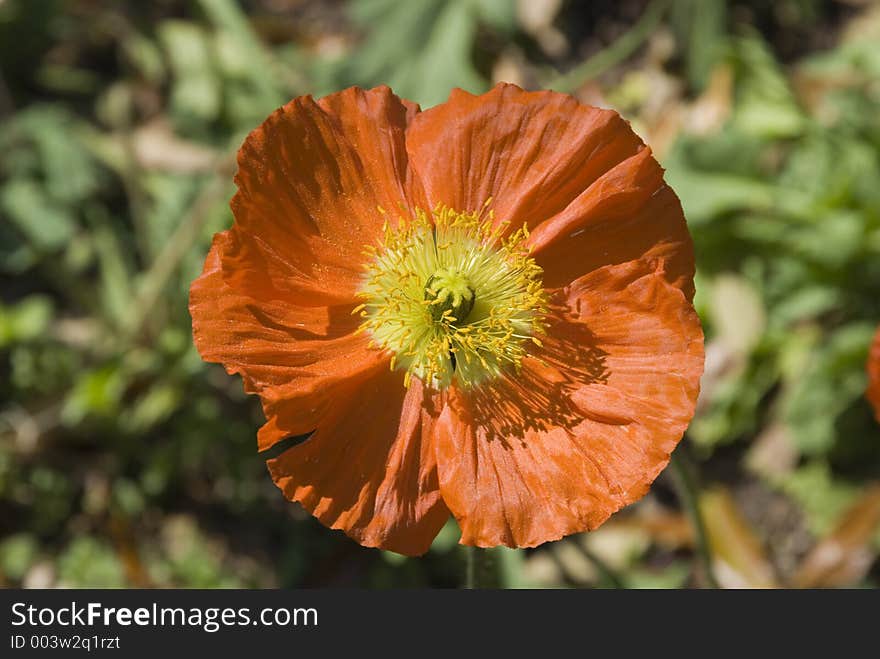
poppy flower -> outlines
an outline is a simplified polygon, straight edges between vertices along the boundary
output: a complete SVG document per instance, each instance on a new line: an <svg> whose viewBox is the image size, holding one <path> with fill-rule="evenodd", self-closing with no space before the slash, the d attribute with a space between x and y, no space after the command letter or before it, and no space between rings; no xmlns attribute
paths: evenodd
<svg viewBox="0 0 880 659"><path fill-rule="evenodd" d="M424 111L385 88L351 88L316 101L305 95L277 110L246 138L238 157L232 228L215 236L201 276L192 284L190 305L195 343L203 358L242 376L247 392L259 394L267 421L258 432L258 448L265 451L289 436L311 435L267 462L276 486L330 528L340 529L363 545L413 555L424 553L451 513L458 521L463 545L528 547L599 526L616 510L640 498L665 465L693 414L703 362L702 328L692 306L694 257L682 209L650 151L617 113L583 105L568 95L501 84L482 96L454 90L446 103Z"/></svg>
<svg viewBox="0 0 880 659"><path fill-rule="evenodd" d="M875 334L871 345L867 364L868 382L868 387L866 392L866 396L873 407L876 419L880 422L880 327Z"/></svg>

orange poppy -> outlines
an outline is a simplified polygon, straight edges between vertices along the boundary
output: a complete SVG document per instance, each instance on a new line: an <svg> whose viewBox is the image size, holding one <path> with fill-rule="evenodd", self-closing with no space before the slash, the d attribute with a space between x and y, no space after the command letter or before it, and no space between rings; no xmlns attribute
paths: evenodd
<svg viewBox="0 0 880 659"><path fill-rule="evenodd" d="M367 91L355 87L323 98L299 97L278 110L248 136L239 152L233 228L216 235L201 276L192 284L190 305L195 342L203 358L242 375L247 392L259 394L268 422L257 432L260 451L285 438L310 433L310 437L267 462L271 476L288 499L299 502L325 525L342 530L361 544L413 555L424 553L451 513L458 520L463 545L528 547L598 526L618 509L642 497L667 461L693 415L703 363L703 332L692 305L694 264L692 245L679 202L650 151L617 113L582 105L568 95L501 84L482 96L454 90L447 102L425 111L382 87Z"/></svg>
<svg viewBox="0 0 880 659"><path fill-rule="evenodd" d="M866 395L874 410L875 416L880 423L880 327L875 334L871 345L867 364L868 384Z"/></svg>

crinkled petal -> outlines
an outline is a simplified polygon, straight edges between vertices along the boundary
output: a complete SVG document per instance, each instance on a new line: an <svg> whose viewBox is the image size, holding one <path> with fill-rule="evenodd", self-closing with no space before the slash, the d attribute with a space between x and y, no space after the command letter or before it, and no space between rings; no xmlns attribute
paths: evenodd
<svg viewBox="0 0 880 659"><path fill-rule="evenodd" d="M524 362L521 373L468 392L454 390L437 424L436 445L441 495L461 526L463 544L530 547L574 533L595 528L614 512L641 497L664 466L694 413L703 361L703 341L699 320L683 293L668 281L662 260L644 260L600 269L583 277L560 293L556 302L571 310L552 319L542 348Z"/></svg>
<svg viewBox="0 0 880 659"><path fill-rule="evenodd" d="M368 337L354 334L360 319L351 315L351 305L324 307L299 306L296 302L268 299L238 286L242 280L236 278L230 283L224 278L221 264L225 250L235 246L234 236L229 231L216 235L201 276L193 282L189 296L195 345L205 361L222 363L229 373L241 373L247 392L260 394L265 398L283 398L300 409L300 421L291 434L301 434L314 429L334 391L347 381L361 379L385 366L389 357L368 347ZM260 449L267 448L272 444L260 441Z"/></svg>
<svg viewBox="0 0 880 659"><path fill-rule="evenodd" d="M546 221L535 229L529 239L533 257L544 270L544 285L549 288L564 287L582 275L607 265L620 264L639 259L659 258L665 260L665 275L668 281L685 292L689 300L693 297L694 260L692 243L679 200L662 179L663 170L652 156L650 150L645 148L609 170L589 187L563 211Z"/></svg>
<svg viewBox="0 0 880 659"><path fill-rule="evenodd" d="M440 497L435 460L431 442L437 402L427 396L418 379L414 378L410 387L404 389L402 374L386 371L350 388L334 402L312 436L302 444L293 447L267 463L273 479L288 499L299 502L326 526L343 531L363 545L385 549L408 555L418 555L425 552L449 516L449 511ZM267 409L271 416L268 426L283 430L287 413L298 414L295 408L281 404Z"/></svg>
<svg viewBox="0 0 880 659"><path fill-rule="evenodd" d="M527 92L513 85L502 83L484 95L475 96L459 89L453 90L447 102L418 114L407 132L407 144L413 167L418 171L431 205L441 203L459 210L477 210L490 200L497 219L518 228L526 221L531 228L562 211L584 190L607 171L643 149L642 142L616 112L582 105L569 95L549 91Z"/></svg>
<svg viewBox="0 0 880 659"><path fill-rule="evenodd" d="M261 265L247 270L250 283L261 289L272 289L279 296L293 293L301 304L328 305L352 300L361 277L364 245L374 243L385 219L379 207L391 214L408 214L410 206L424 205L421 187L413 178L405 145L405 130L419 111L417 106L395 96L387 86L369 90L350 88L315 102L310 96L298 97L276 111L247 137L238 154L237 192L231 203L235 217L236 251L224 268L233 273L243 263Z"/></svg>
<svg viewBox="0 0 880 659"><path fill-rule="evenodd" d="M869 383L866 395L874 410L876 418L880 423L880 328L874 337L870 350L867 368Z"/></svg>

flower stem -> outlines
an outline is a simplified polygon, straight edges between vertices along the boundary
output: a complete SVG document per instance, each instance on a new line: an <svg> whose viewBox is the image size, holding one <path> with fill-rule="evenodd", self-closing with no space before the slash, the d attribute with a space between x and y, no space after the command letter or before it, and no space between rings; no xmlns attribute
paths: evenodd
<svg viewBox="0 0 880 659"><path fill-rule="evenodd" d="M580 552L593 564L599 574L612 588L619 589L623 589L627 588L625 581L621 577L608 563L583 543L575 543Z"/></svg>
<svg viewBox="0 0 880 659"><path fill-rule="evenodd" d="M465 546L466 558L465 589L475 589L491 587L491 580L493 559L488 550L482 548L470 546Z"/></svg>
<svg viewBox="0 0 880 659"><path fill-rule="evenodd" d="M670 465L680 501L691 522L695 536L697 553L707 585L711 588L720 588L715 576L713 568L711 548L702 515L699 507L697 486L681 449L671 455Z"/></svg>

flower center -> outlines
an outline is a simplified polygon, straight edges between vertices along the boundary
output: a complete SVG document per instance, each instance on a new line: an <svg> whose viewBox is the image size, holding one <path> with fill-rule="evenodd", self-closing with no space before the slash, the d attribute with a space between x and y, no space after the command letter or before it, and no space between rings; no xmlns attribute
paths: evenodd
<svg viewBox="0 0 880 659"><path fill-rule="evenodd" d="M398 220L397 229L386 223L380 245L366 247L370 257L359 294L364 302L355 309L364 319L358 331L367 331L375 345L392 353L391 367L406 370L404 381L407 387L413 374L431 387L444 388L455 382L466 388L520 367L530 343L542 345L536 335L543 334L548 301L540 279L542 270L527 253L525 227L504 238L506 225L494 223L492 211L462 212L440 206L430 213L417 208L412 218Z"/></svg>
<svg viewBox="0 0 880 659"><path fill-rule="evenodd" d="M424 299L430 303L429 307L433 319L438 322L446 316L450 318L451 323L455 324L465 321L473 308L475 299L475 292L470 282L464 274L454 267L440 269L430 276L425 285Z"/></svg>

